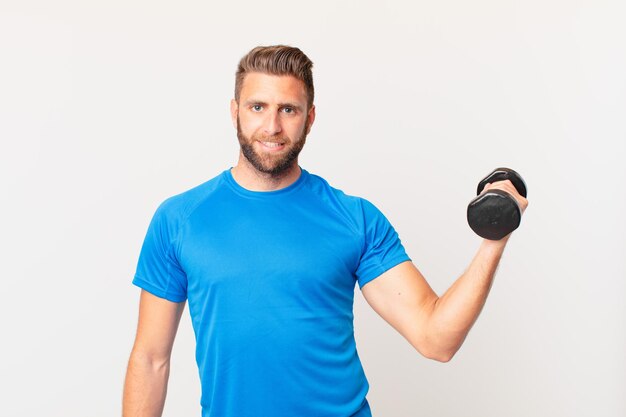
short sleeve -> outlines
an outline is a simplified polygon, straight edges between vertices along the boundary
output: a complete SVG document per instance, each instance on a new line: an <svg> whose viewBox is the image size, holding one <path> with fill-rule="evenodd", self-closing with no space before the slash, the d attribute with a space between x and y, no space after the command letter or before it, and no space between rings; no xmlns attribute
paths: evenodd
<svg viewBox="0 0 626 417"><path fill-rule="evenodd" d="M356 274L360 288L386 271L399 264L410 259L407 254L396 231L385 216L372 204L366 200L362 200L363 213L364 219L364 245L358 268Z"/></svg>
<svg viewBox="0 0 626 417"><path fill-rule="evenodd" d="M158 208L151 221L142 246L135 275L133 280L133 284L159 297L174 302L181 302L187 299L187 278L176 257L175 245L178 232L178 225L175 219L175 214L168 210L167 201Z"/></svg>

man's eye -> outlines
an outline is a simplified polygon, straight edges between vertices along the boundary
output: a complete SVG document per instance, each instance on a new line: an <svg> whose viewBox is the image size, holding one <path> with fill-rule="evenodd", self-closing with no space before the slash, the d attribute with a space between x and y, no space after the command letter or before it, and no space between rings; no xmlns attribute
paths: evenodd
<svg viewBox="0 0 626 417"><path fill-rule="evenodd" d="M262 110L262 106L260 105L253 105L252 108L253 111L258 112Z"/></svg>
<svg viewBox="0 0 626 417"><path fill-rule="evenodd" d="M294 112L294 109L289 107L285 107L284 109L283 107L283 112L290 114Z"/></svg>

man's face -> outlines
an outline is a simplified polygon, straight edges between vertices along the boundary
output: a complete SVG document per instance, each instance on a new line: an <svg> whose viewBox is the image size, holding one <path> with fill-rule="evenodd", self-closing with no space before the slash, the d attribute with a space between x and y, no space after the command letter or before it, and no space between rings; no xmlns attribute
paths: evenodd
<svg viewBox="0 0 626 417"><path fill-rule="evenodd" d="M308 133L315 117L315 108L307 109L307 97L305 87L303 82L291 76L277 76L254 72L246 75L242 86L238 104L234 99L231 103L231 115L236 128L242 154L256 170L263 173L278 176L297 164L297 158L304 145Z"/></svg>

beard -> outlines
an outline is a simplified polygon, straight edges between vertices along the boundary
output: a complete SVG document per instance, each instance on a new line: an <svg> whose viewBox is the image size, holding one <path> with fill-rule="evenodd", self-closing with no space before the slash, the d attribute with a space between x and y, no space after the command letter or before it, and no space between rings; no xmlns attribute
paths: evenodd
<svg viewBox="0 0 626 417"><path fill-rule="evenodd" d="M275 177L279 177L291 168L297 163L297 159L306 141L308 126L307 124L298 139L294 141L289 137L280 135L266 136L261 135L245 136L241 129L239 117L237 117L237 135L242 153L244 156L257 171ZM254 143L258 141L280 142L285 144L286 150L277 155L267 153L261 154L254 149Z"/></svg>

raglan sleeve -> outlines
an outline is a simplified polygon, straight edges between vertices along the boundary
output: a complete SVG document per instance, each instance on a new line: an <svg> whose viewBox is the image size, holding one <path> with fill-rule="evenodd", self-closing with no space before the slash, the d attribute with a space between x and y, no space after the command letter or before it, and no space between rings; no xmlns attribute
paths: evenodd
<svg viewBox="0 0 626 417"><path fill-rule="evenodd" d="M389 221L380 210L367 200L362 200L363 226L363 247L359 264L357 269L356 274L360 288L393 267L405 261L410 260L397 233Z"/></svg>
<svg viewBox="0 0 626 417"><path fill-rule="evenodd" d="M178 260L176 248L178 236L179 225L176 219L176 212L172 209L172 205L166 200L156 211L150 223L141 249L135 274L132 283L156 296L175 302L185 301L187 297L187 277Z"/></svg>

